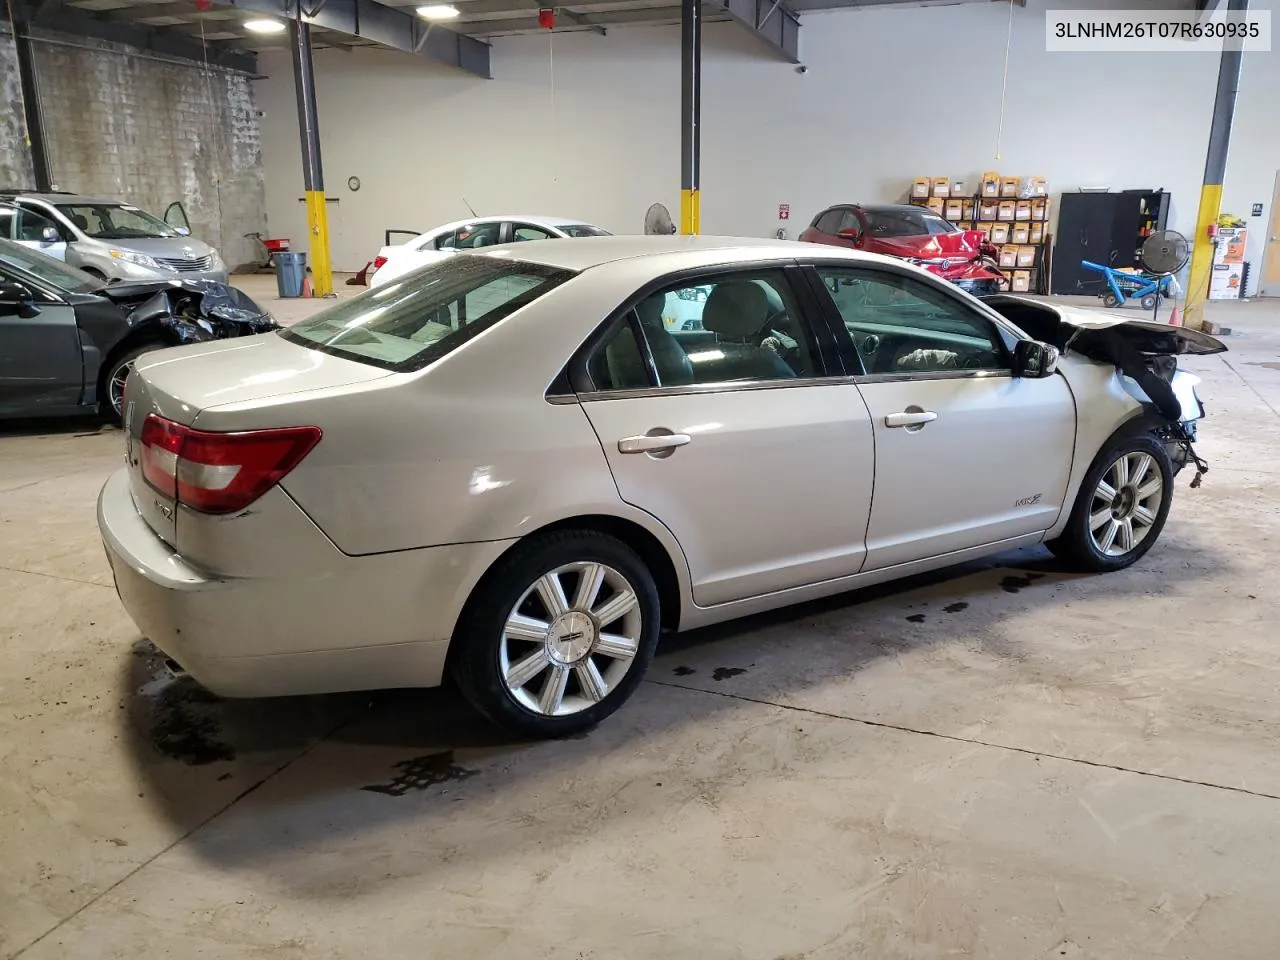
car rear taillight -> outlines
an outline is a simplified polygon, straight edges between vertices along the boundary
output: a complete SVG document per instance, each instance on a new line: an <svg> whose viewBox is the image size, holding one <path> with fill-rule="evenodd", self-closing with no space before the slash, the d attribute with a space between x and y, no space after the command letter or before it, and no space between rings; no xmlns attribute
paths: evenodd
<svg viewBox="0 0 1280 960"><path fill-rule="evenodd" d="M308 426L225 433L202 431L165 419L153 413L146 416L140 438L140 463L145 480L159 492L196 511L213 514L225 514L243 509L265 493L291 471L322 438L320 427Z"/></svg>
<svg viewBox="0 0 1280 960"><path fill-rule="evenodd" d="M372 263L372 270L375 272L382 267L388 262L388 257L379 255L375 257L374 261Z"/></svg>

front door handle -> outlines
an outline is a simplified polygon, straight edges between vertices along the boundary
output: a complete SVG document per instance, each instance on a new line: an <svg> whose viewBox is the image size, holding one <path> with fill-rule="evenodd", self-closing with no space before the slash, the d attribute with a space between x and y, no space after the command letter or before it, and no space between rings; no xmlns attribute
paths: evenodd
<svg viewBox="0 0 1280 960"><path fill-rule="evenodd" d="M903 428L920 427L937 419L937 413L917 409L895 414L888 414L885 419L885 426L891 428Z"/></svg>
<svg viewBox="0 0 1280 960"><path fill-rule="evenodd" d="M618 451L623 454L630 454L649 453L659 456L668 455L677 447L689 444L692 438L686 434L652 431L645 435L629 437L618 440Z"/></svg>

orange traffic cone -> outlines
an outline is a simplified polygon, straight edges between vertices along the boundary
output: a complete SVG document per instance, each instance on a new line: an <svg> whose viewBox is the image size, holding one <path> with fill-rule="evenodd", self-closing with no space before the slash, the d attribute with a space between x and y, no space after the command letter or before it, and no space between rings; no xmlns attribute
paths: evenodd
<svg viewBox="0 0 1280 960"><path fill-rule="evenodd" d="M301 293L301 298L312 298L313 294L312 285L310 277L305 277L304 280Z"/></svg>
<svg viewBox="0 0 1280 960"><path fill-rule="evenodd" d="M1182 322L1177 305L1175 304L1172 310L1168 321L1171 326L1181 326Z"/></svg>

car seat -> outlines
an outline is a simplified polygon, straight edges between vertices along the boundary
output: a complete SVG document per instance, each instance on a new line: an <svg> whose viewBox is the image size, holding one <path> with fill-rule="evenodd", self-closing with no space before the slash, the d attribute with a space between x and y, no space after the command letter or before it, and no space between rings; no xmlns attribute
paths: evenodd
<svg viewBox="0 0 1280 960"><path fill-rule="evenodd" d="M727 281L717 285L706 301L702 317L703 328L716 334L718 342L715 351L710 351L705 372L695 362L695 375L699 382L722 380L766 380L795 378L795 372L781 356L761 343L770 318L776 313L764 288L753 281Z"/></svg>
<svg viewBox="0 0 1280 960"><path fill-rule="evenodd" d="M693 366L685 349L666 328L662 317L667 294L657 293L645 298L637 305L636 310L639 320L664 386L691 385L695 380Z"/></svg>

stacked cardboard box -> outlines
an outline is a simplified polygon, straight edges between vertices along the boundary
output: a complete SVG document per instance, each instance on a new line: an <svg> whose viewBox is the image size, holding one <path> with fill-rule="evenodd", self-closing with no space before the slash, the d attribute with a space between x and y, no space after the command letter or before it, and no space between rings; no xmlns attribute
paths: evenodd
<svg viewBox="0 0 1280 960"><path fill-rule="evenodd" d="M963 180L953 180L947 177L917 177L910 190L911 203L929 208L960 228L981 230L999 250L998 262L1010 279L1010 287L1015 292L1038 292L1048 287L1043 278L1047 267L1045 251L1049 239L1048 226L1050 207L1047 184L1044 178L1012 176L989 171L982 175L976 192L971 192Z"/></svg>

